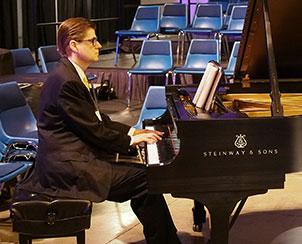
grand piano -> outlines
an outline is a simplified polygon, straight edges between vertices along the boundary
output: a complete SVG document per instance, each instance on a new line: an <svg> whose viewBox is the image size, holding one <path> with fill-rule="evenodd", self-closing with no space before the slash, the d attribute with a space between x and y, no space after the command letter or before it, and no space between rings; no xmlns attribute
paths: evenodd
<svg viewBox="0 0 302 244"><path fill-rule="evenodd" d="M266 193L270 189L277 189L284 188L285 174L302 170L302 104L301 100L302 84L302 58L301 47L302 39L301 30L302 26L301 11L301 0L250 0L249 3L234 76L234 83L221 83L210 113L197 113L191 102L196 86L171 85L166 87L167 110L160 118L144 121L144 127L165 131L165 138L156 144L145 146L145 155L147 167L148 186L151 193L170 193L174 197L193 199L205 205L209 211L211 219L211 244L227 244L230 225L230 216L240 201L239 207L234 215L238 215L245 201L249 196Z"/></svg>

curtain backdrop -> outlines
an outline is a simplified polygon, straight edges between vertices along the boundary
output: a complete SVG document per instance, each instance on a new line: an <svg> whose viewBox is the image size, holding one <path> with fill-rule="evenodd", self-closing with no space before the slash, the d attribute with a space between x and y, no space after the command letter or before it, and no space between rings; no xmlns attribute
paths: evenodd
<svg viewBox="0 0 302 244"><path fill-rule="evenodd" d="M0 48L4 48L9 49L16 47L17 47L18 43L17 28L17 7L16 0L0 0Z"/></svg>
<svg viewBox="0 0 302 244"><path fill-rule="evenodd" d="M93 19L97 19L118 17L118 20L98 21L95 22L97 26L97 33L102 43L111 42L115 42L116 37L114 32L119 29L129 28L131 24L136 8L140 2L139 0L128 1L124 0L58 0L58 21L61 22L70 17L85 17ZM53 24L55 21L55 0L22 0L23 20L23 47L28 47L33 51L38 47L44 45L52 45L56 43L56 25ZM13 48L18 48L17 21L17 0L0 0L0 48L12 49ZM36 28L36 46L35 48L34 30ZM35 25L35 20L37 24L46 23L51 23L51 24ZM91 1L91 5L87 3Z"/></svg>

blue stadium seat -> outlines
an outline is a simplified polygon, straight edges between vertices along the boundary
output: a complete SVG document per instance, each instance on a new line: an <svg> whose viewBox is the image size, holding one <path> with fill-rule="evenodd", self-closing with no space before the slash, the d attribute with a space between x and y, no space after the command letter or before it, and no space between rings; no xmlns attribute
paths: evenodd
<svg viewBox="0 0 302 244"><path fill-rule="evenodd" d="M160 31L160 7L158 6L139 6L136 11L136 13L130 29L128 30L120 30L115 32L116 36L117 34L116 49L115 60L114 65L116 66L117 65L117 61L119 49L119 40L121 36L129 37L130 43L131 46L131 42L130 38L144 38L149 39L153 34L157 35ZM136 60L134 52L133 53L133 57L136 63Z"/></svg>
<svg viewBox="0 0 302 244"><path fill-rule="evenodd" d="M221 30L220 33L224 35L241 35L244 25L247 8L247 5L243 5L237 6L238 5L234 6L233 7L228 25L227 29L225 30Z"/></svg>
<svg viewBox="0 0 302 244"><path fill-rule="evenodd" d="M160 21L160 23L161 33L170 35L171 34L177 34L178 36L177 53L177 64L180 53L180 41L182 33L183 32L180 31L188 26L188 9L187 4L169 3L165 3Z"/></svg>
<svg viewBox="0 0 302 244"><path fill-rule="evenodd" d="M0 192L2 189L4 181L5 182L10 180L23 173L31 167L31 165L26 162L27 163L22 162L6 163L0 162Z"/></svg>
<svg viewBox="0 0 302 244"><path fill-rule="evenodd" d="M56 45L52 45L48 46L42 46L38 48L38 52L40 59L42 69L43 73L48 73L52 71L57 64L60 59L60 55L57 49Z"/></svg>
<svg viewBox="0 0 302 244"><path fill-rule="evenodd" d="M231 54L229 60L228 65L226 69L224 71L225 76L229 76L233 77L236 63L237 59L237 57L240 45L240 41L236 41L233 46Z"/></svg>
<svg viewBox="0 0 302 244"><path fill-rule="evenodd" d="M234 6L244 6L247 4L245 3L229 3L227 8L223 22L223 29L227 29L227 28L229 24L230 19L232 11Z"/></svg>
<svg viewBox="0 0 302 244"><path fill-rule="evenodd" d="M145 40L143 43L137 67L128 71L128 107L130 107L131 95L131 76L139 74L146 75L166 75L166 84L168 84L168 78L171 71L173 67L173 63L172 46L170 40Z"/></svg>
<svg viewBox="0 0 302 244"><path fill-rule="evenodd" d="M218 31L222 28L223 18L222 12L222 8L221 4L205 4L199 3L201 4L198 4L193 18L192 25L193 26L184 29L182 30L186 33L200 33L204 34L212 33Z"/></svg>
<svg viewBox="0 0 302 244"><path fill-rule="evenodd" d="M166 3L163 8L163 12L161 17L160 22L161 33L166 34L177 33L181 30L187 27L188 23L188 18L187 14L188 12L187 8L187 4Z"/></svg>
<svg viewBox="0 0 302 244"><path fill-rule="evenodd" d="M187 36L188 40L192 39L192 34L199 35L203 35L212 36L216 37L217 33L221 30L223 23L223 18L222 5L220 4L198 4L193 18L192 25L192 26L183 29L182 31L181 64L183 60L184 50L184 46L185 36ZM191 38L188 38L190 34Z"/></svg>
<svg viewBox="0 0 302 244"><path fill-rule="evenodd" d="M143 129L143 120L146 119L152 119L160 117L166 110L167 106L166 99L165 91L165 87L163 86L150 86L146 95L141 111L138 121L134 128L139 129Z"/></svg>
<svg viewBox="0 0 302 244"><path fill-rule="evenodd" d="M222 30L220 32L220 38L222 38L222 42L223 44L228 57L229 57L229 40L227 39L231 38L236 41L241 39L241 37L245 21L245 18L247 9L247 5L242 5L244 6L235 6L233 7L229 22L227 28L228 29Z"/></svg>
<svg viewBox="0 0 302 244"><path fill-rule="evenodd" d="M16 75L17 74L21 74L36 73L40 73L40 72L39 68L34 59L30 49L28 48L21 48L17 49L12 49L10 50L12 54L13 58L14 66Z"/></svg>
<svg viewBox="0 0 302 244"><path fill-rule="evenodd" d="M35 153L38 143L38 137L36 121L31 109L26 101L24 96L17 83L18 82L9 82L0 84L0 95L1 99L0 108L0 146L2 157L2 161L10 161L8 160L13 154L14 158L21 155L25 157L32 155L34 155L30 153Z"/></svg>
<svg viewBox="0 0 302 244"><path fill-rule="evenodd" d="M175 84L177 74L192 74L190 75L198 74L202 74L204 73L206 68L209 61L213 60L217 62L219 62L220 58L219 49L219 43L217 39L192 39L190 43L189 49L187 55L185 63L183 67L175 68L173 71L173 84Z"/></svg>

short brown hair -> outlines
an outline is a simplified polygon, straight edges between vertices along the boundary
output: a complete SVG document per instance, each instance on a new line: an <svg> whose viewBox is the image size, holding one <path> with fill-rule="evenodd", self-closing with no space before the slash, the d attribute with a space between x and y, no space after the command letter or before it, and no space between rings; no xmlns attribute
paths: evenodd
<svg viewBox="0 0 302 244"><path fill-rule="evenodd" d="M81 40L84 36L86 32L87 29L91 28L96 29L95 24L88 19L80 17L76 17L78 18L70 18L61 23L58 30L57 43L57 47L59 52L61 56L66 57L67 57L70 51L69 48L69 42L72 40Z"/></svg>

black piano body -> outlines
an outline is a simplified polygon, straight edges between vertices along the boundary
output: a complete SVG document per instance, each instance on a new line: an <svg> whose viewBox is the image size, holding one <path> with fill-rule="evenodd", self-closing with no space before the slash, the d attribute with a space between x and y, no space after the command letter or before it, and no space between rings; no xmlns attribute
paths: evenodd
<svg viewBox="0 0 302 244"><path fill-rule="evenodd" d="M170 155L170 160L163 162L159 165L148 164L148 171L152 177L149 186L150 190L166 192L180 191L185 192L190 192L195 191L207 182L212 181L215 186L208 185L205 189L201 189L201 191L208 191L235 190L240 188L238 184L246 184L242 189L254 188L253 183L253 175L270 175L282 173L295 172L301 170L302 150L301 152L302 142L302 117L298 116L288 117L264 118L237 118L236 114L228 113L216 118L193 119L185 118L188 114L181 114L176 110L178 106L183 106L177 94L183 89L181 86L166 86L166 93L169 109L161 117L154 120L144 120L144 126L150 125L163 124L169 125L172 128L176 127L178 138L180 144L179 151L174 155ZM233 177L231 182L225 182L225 177ZM152 174L157 171L164 172L160 174ZM187 186L194 186L194 191ZM165 180L164 186L159 182ZM255 183L261 185L258 179ZM263 177L262 181L267 180ZM248 180L251 175L251 181Z"/></svg>
<svg viewBox="0 0 302 244"><path fill-rule="evenodd" d="M175 197L180 197L194 199L206 205L210 212L212 220L211 235L211 243L227 243L229 217L238 201L252 195L265 193L269 189L284 188L285 173L301 171L302 159L301 143L302 129L302 117L252 118L223 118L191 119L171 118L171 114L167 111L162 117L156 120L144 120L145 127L152 124L157 130L156 123L169 125L173 129L176 125L179 144L179 148L176 154L170 154L170 159L160 164L148 164L147 170L150 193L170 193ZM167 87L167 92L171 88L177 87ZM168 102L170 99L167 93ZM174 100L172 104L178 101Z"/></svg>
<svg viewBox="0 0 302 244"><path fill-rule="evenodd" d="M165 156L165 160L159 163L148 162L148 149L146 149L148 184L151 193L170 193L175 197L180 197L194 199L206 205L211 215L211 244L228 244L229 217L238 201L246 198L251 195L266 193L268 189L284 188L285 174L302 170L302 116L281 116L249 118L233 113L226 113L219 115L206 115L202 118L192 118L187 114L181 98L183 94L190 93L194 87L166 86L166 94L168 109L161 117L154 120L144 120L144 126L152 126L159 130L164 125L177 134L175 153ZM271 93L272 85L269 81L270 74L267 63L272 61L266 56L265 32L263 16L263 4L265 0L250 0L236 66L234 84L222 84L221 93ZM296 8L301 5L300 0L267 0L270 15L276 58L275 62L280 80L279 84L281 93L302 93L302 55L297 56L301 51L296 47L298 43L302 43L301 33L294 31L302 26L301 19L296 17L301 11ZM279 29L286 24L293 26L286 29ZM296 16L295 23L289 23L293 19L292 15ZM284 41L288 41L289 47Z"/></svg>

